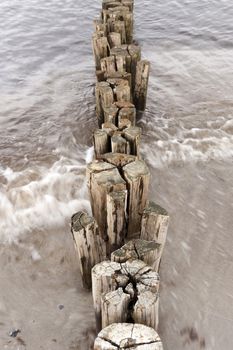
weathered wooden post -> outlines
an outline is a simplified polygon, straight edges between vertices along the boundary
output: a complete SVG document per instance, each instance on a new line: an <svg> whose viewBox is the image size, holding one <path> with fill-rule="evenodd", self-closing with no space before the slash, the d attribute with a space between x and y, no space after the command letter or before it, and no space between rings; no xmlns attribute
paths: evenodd
<svg viewBox="0 0 233 350"><path fill-rule="evenodd" d="M110 255L112 251L119 247L123 245L126 235L126 220L127 220L126 216L127 198L127 190L123 191L119 191L111 192L107 194L107 199L106 203L107 207L107 222L108 242L107 246L108 248L108 254Z"/></svg>
<svg viewBox="0 0 233 350"><path fill-rule="evenodd" d="M159 288L159 275L149 266L140 260L129 260L124 263L119 263L106 261L98 264L92 269L92 281L93 295L97 324L97 329L101 329L103 319L106 324L114 318L114 321L120 322L123 318L129 322L134 322L134 317L137 317L138 322L147 324L144 316L146 312L148 313L150 324L152 324L152 320L158 321L158 315L157 302L154 297L158 292ZM109 294L109 292L119 290L117 289L122 288L124 292L130 296L130 299L120 292L120 298L124 306L124 314L119 309L116 315L106 315L105 313L112 309L116 308L115 304L117 298L119 301L119 295L115 294ZM149 290L153 295L145 294L151 299L147 302L157 306L150 309L146 305L142 306L144 311L140 314L139 310L144 301L143 294ZM135 307L140 294L141 296L140 302ZM101 297L104 293L104 298L101 303ZM157 328L157 323L152 325ZM110 298L114 296L113 300Z"/></svg>
<svg viewBox="0 0 233 350"><path fill-rule="evenodd" d="M119 288L116 290L102 295L101 301L102 319L102 328L103 328L113 323L118 322L125 322L127 321L127 317L128 309L130 301L130 295L124 292L122 288Z"/></svg>
<svg viewBox="0 0 233 350"><path fill-rule="evenodd" d="M95 91L96 101L96 114L99 126L100 127L105 122L104 117L104 110L107 108L111 107L114 101L114 98L113 91L108 82L98 82L96 85Z"/></svg>
<svg viewBox="0 0 233 350"><path fill-rule="evenodd" d="M141 221L141 217L146 204L148 193L150 174L149 170L145 162L137 160L137 161L131 163L123 167L123 174L126 181L129 195L128 206L128 213L129 217L128 226L128 238L133 238L134 235L140 232Z"/></svg>
<svg viewBox="0 0 233 350"><path fill-rule="evenodd" d="M108 133L104 130L98 129L96 131L95 129L93 136L93 140L95 155L97 159L100 158L101 155L109 152L110 150L110 145Z"/></svg>
<svg viewBox="0 0 233 350"><path fill-rule="evenodd" d="M163 350L163 346L160 338L156 331L152 328L141 324L119 323L113 323L101 331L95 341L94 346L94 350L117 350L121 349L144 350Z"/></svg>
<svg viewBox="0 0 233 350"><path fill-rule="evenodd" d="M120 33L114 32L110 32L108 36L108 40L109 42L110 48L115 48L113 47L120 46L122 44L121 35Z"/></svg>
<svg viewBox="0 0 233 350"><path fill-rule="evenodd" d="M151 201L148 201L142 215L141 230L140 238L146 240L153 240L161 245L159 252L158 258L155 265L153 266L156 271L158 271L160 262L165 244L166 240L169 223L169 216L166 210L160 206Z"/></svg>
<svg viewBox="0 0 233 350"><path fill-rule="evenodd" d="M126 184L119 172L117 168L107 163L101 165L101 171L98 166L95 162L88 166L89 171L88 172L89 181L88 181L90 193L92 210L95 218L98 224L100 232L102 236L106 241L109 239L107 229L107 215L108 211L107 204L107 194L112 193L110 192L126 191Z"/></svg>
<svg viewBox="0 0 233 350"><path fill-rule="evenodd" d="M150 68L150 62L146 60L142 60L137 63L136 72L135 82L134 95L134 103L138 111L144 111L146 107L146 102L148 85Z"/></svg>
<svg viewBox="0 0 233 350"><path fill-rule="evenodd" d="M130 153L129 150L129 144L126 140L126 139L121 136L121 133L117 132L111 137L111 148L113 153L122 153L126 154Z"/></svg>
<svg viewBox="0 0 233 350"><path fill-rule="evenodd" d="M104 36L104 33L100 34L97 33L99 32L95 32L93 35L92 40L93 51L95 59L96 69L99 70L101 69L101 65L100 62L102 58L109 56L110 52L110 47L108 42L107 37Z"/></svg>
<svg viewBox="0 0 233 350"><path fill-rule="evenodd" d="M140 157L140 145L142 129L139 127L133 126L135 127L131 127L124 129L123 134L124 138L129 142L130 148L130 154L137 156L139 159Z"/></svg>
<svg viewBox="0 0 233 350"><path fill-rule="evenodd" d="M71 223L71 230L78 255L79 259L82 280L84 288L91 288L91 271L92 267L101 261L106 257L106 244L102 239L99 234L98 226L93 217L91 217L85 212L78 212L72 216Z"/></svg>

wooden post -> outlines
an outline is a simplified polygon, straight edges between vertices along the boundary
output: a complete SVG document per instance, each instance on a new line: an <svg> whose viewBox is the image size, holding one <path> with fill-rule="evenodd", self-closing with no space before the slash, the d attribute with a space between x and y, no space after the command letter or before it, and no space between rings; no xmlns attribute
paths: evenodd
<svg viewBox="0 0 233 350"><path fill-rule="evenodd" d="M112 251L120 247L124 242L126 235L126 217L127 195L127 191L120 191L116 192L112 192L107 195L107 223L108 239L109 237L108 244L108 254L110 255Z"/></svg>
<svg viewBox="0 0 233 350"><path fill-rule="evenodd" d="M106 258L106 246L104 242L99 235L98 227L93 217L91 217L85 212L78 212L72 216L71 223L71 230L73 237L75 245L76 251L77 249L79 259L81 274L83 285L86 288L91 288L91 271L92 267L101 261Z"/></svg>
<svg viewBox="0 0 233 350"><path fill-rule="evenodd" d="M109 122L104 122L106 123L102 124L102 130L104 130L108 135L109 136L111 137L118 129L113 123Z"/></svg>
<svg viewBox="0 0 233 350"><path fill-rule="evenodd" d="M150 266L157 272L154 268L159 256L160 250L161 245L160 244L155 242L156 241L149 241L138 239L133 239L127 243L119 249L112 252L111 256L111 260L117 262L121 263L134 259L139 259L143 261L148 265Z"/></svg>
<svg viewBox="0 0 233 350"><path fill-rule="evenodd" d="M96 68L97 70L99 69L100 71L101 67L100 60L105 57L109 56L110 52L110 47L108 42L107 37L103 36L100 37L97 32L93 34L92 41L93 51L95 59Z"/></svg>
<svg viewBox="0 0 233 350"><path fill-rule="evenodd" d="M144 292L138 295L138 298L136 304L134 305L133 318L134 322L137 323L143 324L153 328L156 330L158 329L159 317L159 297L158 293L153 293L150 291L144 291Z"/></svg>
<svg viewBox="0 0 233 350"><path fill-rule="evenodd" d="M121 349L144 350L163 350L163 346L160 338L157 332L153 328L145 326L146 325L127 323L113 323L101 331L95 341L94 346L94 350L117 350Z"/></svg>
<svg viewBox="0 0 233 350"><path fill-rule="evenodd" d="M113 47L120 46L122 44L121 35L120 33L114 32L110 32L108 36L108 40L109 42L110 48L115 48Z"/></svg>
<svg viewBox="0 0 233 350"><path fill-rule="evenodd" d="M118 263L106 261L98 264L92 269L92 277L93 295L98 329L102 328L101 320L108 319L108 315L103 314L108 310L105 308L101 310L101 294L117 290L121 287L124 292L130 296L130 300L127 311L126 316L125 316L128 322L134 322L134 307L138 299L138 296L148 291L157 294L159 289L159 275L141 260L129 260L124 263Z"/></svg>
<svg viewBox="0 0 233 350"><path fill-rule="evenodd" d="M110 76L113 75L116 71L116 69L115 56L107 56L109 57L102 58L100 62L101 64L101 70L107 75L105 76L110 75Z"/></svg>
<svg viewBox="0 0 233 350"><path fill-rule="evenodd" d="M137 63L136 74L135 82L134 95L134 103L137 109L137 110L144 111L146 107L146 102L148 85L150 68L150 64L149 61L143 60L142 60Z"/></svg>
<svg viewBox="0 0 233 350"><path fill-rule="evenodd" d="M119 131L120 129L121 131L127 128L131 127L131 125L132 125L130 120L128 119L120 119L118 122ZM129 148L129 154L130 152L130 146Z"/></svg>
<svg viewBox="0 0 233 350"><path fill-rule="evenodd" d="M104 240L108 240L107 223L107 210L108 212L107 203L107 194L111 192L118 191L126 191L126 183L120 175L118 170L114 167L109 170L106 165L106 171L105 169L99 172L93 171L90 175L90 191L91 203L94 216L98 224L101 236Z"/></svg>
<svg viewBox="0 0 233 350"><path fill-rule="evenodd" d="M146 204L147 197L148 193L150 174L149 170L146 164L142 161L138 160L134 162L127 165L123 168L124 179L126 180L128 189L129 196L128 213L129 217L128 228L128 238L133 238L133 235L140 233L141 220L141 216Z"/></svg>
<svg viewBox="0 0 233 350"><path fill-rule="evenodd" d="M123 120L121 119L126 119L130 120L132 126L135 126L136 118L136 110L134 106L134 105L130 104L132 105L128 107L124 107L120 109L118 116L118 124Z"/></svg>
<svg viewBox="0 0 233 350"><path fill-rule="evenodd" d="M104 130L96 129L93 135L93 139L95 155L97 159L100 158L101 155L109 152L110 148L109 139L107 132Z"/></svg>
<svg viewBox="0 0 233 350"><path fill-rule="evenodd" d="M103 328L113 323L118 322L126 322L127 320L127 314L129 306L130 299L130 295L125 293L122 288L118 288L117 290L103 294L101 299L102 321L102 328Z"/></svg>
<svg viewBox="0 0 233 350"><path fill-rule="evenodd" d="M107 123L109 122L115 125L116 127L117 123L117 119L118 111L119 110L115 104L113 104L109 107L105 107L104 110L104 122Z"/></svg>
<svg viewBox="0 0 233 350"><path fill-rule="evenodd" d="M114 101L114 98L112 88L111 88L109 83L105 82L100 82L96 84L95 92L96 100L96 114L99 126L100 128L104 121L104 112L105 108L107 108L111 107Z"/></svg>
<svg viewBox="0 0 233 350"><path fill-rule="evenodd" d="M161 245L159 252L159 254L156 265L153 267L158 271L161 258L165 244L166 240L167 232L169 224L169 216L166 210L160 206L151 201L148 201L142 215L141 230L140 238L147 240L153 240Z"/></svg>
<svg viewBox="0 0 233 350"><path fill-rule="evenodd" d="M121 153L128 154L129 147L129 143L117 132L112 136L111 141L111 148L113 153Z"/></svg>
<svg viewBox="0 0 233 350"><path fill-rule="evenodd" d="M130 70L132 77L132 89L134 92L135 87L136 71L137 65L138 63L141 59L141 50L140 46L132 44L128 46L128 51L131 58L131 65Z"/></svg>
<svg viewBox="0 0 233 350"><path fill-rule="evenodd" d="M134 126L136 127L131 127L124 129L123 134L124 138L129 142L130 146L130 154L137 156L138 158L140 157L140 153L139 149L140 147L141 133L142 131L140 127L138 127Z"/></svg>
<svg viewBox="0 0 233 350"><path fill-rule="evenodd" d="M116 289L114 285L114 279L113 279L115 272L116 271L120 270L120 264L116 263L113 263L109 261L104 261L94 266L92 270L92 292L94 308L95 312L96 324L97 333L101 328L102 330L102 321L101 304L101 300L102 294L103 294Z"/></svg>

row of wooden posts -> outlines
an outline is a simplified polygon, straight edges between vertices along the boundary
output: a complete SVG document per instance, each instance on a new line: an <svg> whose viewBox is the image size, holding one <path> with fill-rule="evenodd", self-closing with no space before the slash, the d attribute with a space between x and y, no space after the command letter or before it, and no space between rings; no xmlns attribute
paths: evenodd
<svg viewBox="0 0 233 350"><path fill-rule="evenodd" d="M146 350L161 350L163 346L157 331L159 319L159 267L166 239L169 217L167 211L148 199L150 172L140 154L141 128L136 126L137 112L145 110L150 67L150 62L141 59L141 48L133 40L133 18L134 0L103 0L100 19L94 21L93 48L97 81L95 89L96 101L96 114L99 127L93 134L95 158L87 167L87 182L89 188L92 216L84 211L76 213L72 216L71 228L79 261L83 285L86 288L92 288L93 300L96 319L97 336L94 346L95 350L129 349Z"/></svg>

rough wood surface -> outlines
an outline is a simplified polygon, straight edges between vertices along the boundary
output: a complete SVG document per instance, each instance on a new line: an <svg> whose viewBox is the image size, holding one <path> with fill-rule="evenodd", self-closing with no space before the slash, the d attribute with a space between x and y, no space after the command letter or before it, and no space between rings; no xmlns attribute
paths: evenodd
<svg viewBox="0 0 233 350"><path fill-rule="evenodd" d="M135 82L134 95L134 103L137 109L137 110L144 111L146 107L147 92L148 86L150 67L150 62L146 60L142 60L137 63L136 72Z"/></svg>
<svg viewBox="0 0 233 350"><path fill-rule="evenodd" d="M159 297L158 293L154 293L150 291L144 291L144 292L138 295L138 298L136 304L134 305L133 318L134 322L137 323L144 324L155 329L156 330L158 329L159 317Z"/></svg>
<svg viewBox="0 0 233 350"><path fill-rule="evenodd" d="M140 127L139 127L133 126L135 127L131 127L124 129L123 134L125 139L129 142L130 146L130 154L137 156L139 159L140 155L140 147L141 135L142 131Z"/></svg>
<svg viewBox="0 0 233 350"><path fill-rule="evenodd" d="M95 155L97 159L100 158L101 155L107 153L110 149L110 145L108 133L104 130L98 129L94 132L93 136L93 140Z"/></svg>
<svg viewBox="0 0 233 350"><path fill-rule="evenodd" d="M92 267L101 261L106 257L106 247L105 243L101 238L99 234L98 226L93 217L91 217L85 212L78 212L72 216L71 223L71 230L78 255L79 259L79 263L80 269L83 285L86 288L91 288L91 271Z"/></svg>
<svg viewBox="0 0 233 350"><path fill-rule="evenodd" d="M153 328L145 326L140 324L118 323L113 323L101 331L95 341L94 346L94 350L118 350L122 349L129 350L163 350L162 342L158 334Z"/></svg>
<svg viewBox="0 0 233 350"><path fill-rule="evenodd" d="M104 122L107 123L109 122L110 123L114 124L116 127L117 123L117 118L118 112L119 110L115 104L113 104L109 107L106 107L102 110L104 110Z"/></svg>
<svg viewBox="0 0 233 350"><path fill-rule="evenodd" d="M124 242L126 234L126 217L127 195L127 191L120 191L116 192L112 192L107 195L107 221L108 243L108 254L110 255L112 251L120 247Z"/></svg>
<svg viewBox="0 0 233 350"><path fill-rule="evenodd" d="M113 123L109 122L104 122L106 123L102 124L102 128L110 137L113 136L114 132L116 132L118 129Z"/></svg>
<svg viewBox="0 0 233 350"><path fill-rule="evenodd" d="M102 295L101 301L102 319L102 328L103 328L113 323L118 322L126 322L127 320L127 311L129 306L130 300L130 295L125 293L121 287L116 290Z"/></svg>
<svg viewBox="0 0 233 350"><path fill-rule="evenodd" d="M148 201L146 206L144 210L143 210L141 226L141 231L140 238L147 240L153 240L161 245L161 246L156 264L154 267L158 272L160 262L165 244L166 242L167 232L169 224L169 216L166 210L160 206L151 201Z"/></svg>
<svg viewBox="0 0 233 350"><path fill-rule="evenodd" d="M120 33L114 32L110 32L108 36L108 40L110 47L111 48L115 48L113 47L120 46L122 44L121 35Z"/></svg>
<svg viewBox="0 0 233 350"><path fill-rule="evenodd" d="M135 161L136 159L136 157L132 155L130 155L119 153L107 153L103 155L102 154L102 159L107 162L111 164L116 166L121 172L122 167L123 167L128 164Z"/></svg>
<svg viewBox="0 0 233 350"><path fill-rule="evenodd" d="M96 324L97 331L99 331L102 327L101 299L103 294L113 290L117 290L115 286L116 282L113 278L116 271L120 270L120 264L107 261L104 261L94 266L92 270L92 292L94 308L95 312Z"/></svg>
<svg viewBox="0 0 233 350"><path fill-rule="evenodd" d="M126 260L139 259L143 261L150 266L156 271L154 267L157 267L157 262L160 258L160 252L161 246L160 244L155 242L156 241L150 241L139 239L133 239L120 248L112 252L111 256L111 260L117 262L122 263L128 261Z"/></svg>
<svg viewBox="0 0 233 350"><path fill-rule="evenodd" d="M92 41L93 51L95 59L96 69L101 69L101 65L100 63L101 59L108 56L110 52L110 47L107 39L105 36L99 36L97 31L95 33L92 38ZM104 35L104 33L102 34Z"/></svg>
<svg viewBox="0 0 233 350"><path fill-rule="evenodd" d="M133 238L134 235L140 233L141 223L141 217L146 204L148 193L150 174L149 170L145 162L138 160L134 162L127 165L123 168L124 179L126 180L129 195L128 206L128 215L129 217L127 238Z"/></svg>
<svg viewBox="0 0 233 350"><path fill-rule="evenodd" d="M134 322L134 307L138 299L138 296L150 290L154 294L158 293L159 287L159 275L149 266L140 260L129 260L124 263L119 263L106 261L98 264L92 269L92 275L93 297L95 308L98 329L102 327L101 321L103 318L108 316L103 315L104 310L101 309L101 296L102 294L122 288L124 292L130 296L130 301L128 305L126 316L127 322Z"/></svg>
<svg viewBox="0 0 233 350"><path fill-rule="evenodd" d="M129 143L126 141L127 140L120 135L122 134L116 133L111 137L111 149L113 153L119 153L128 154L129 152Z"/></svg>
<svg viewBox="0 0 233 350"><path fill-rule="evenodd" d="M98 224L101 235L106 240L108 239L107 226L107 207L106 203L107 197L106 197L108 193L116 191L126 191L126 184L122 177L121 177L117 168L113 168L109 169L99 172L92 172L89 185L91 197L91 203L93 214Z"/></svg>

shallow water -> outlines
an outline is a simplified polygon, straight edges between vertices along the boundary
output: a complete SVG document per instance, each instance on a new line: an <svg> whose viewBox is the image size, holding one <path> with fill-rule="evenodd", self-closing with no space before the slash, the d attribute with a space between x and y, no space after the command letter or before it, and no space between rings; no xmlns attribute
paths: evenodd
<svg viewBox="0 0 233 350"><path fill-rule="evenodd" d="M0 264L0 344L2 349L88 349L88 339L92 340L93 314L90 294L82 292L74 249L69 231L69 217L77 210L89 207L85 178L86 163L91 160L91 132L95 126L94 107L94 66L91 49L92 19L99 14L100 1L85 1L85 8L81 1L29 0L2 0L0 4L0 119ZM229 0L211 1L158 1L146 0L135 4L135 37L142 46L144 56L150 60L152 65L147 109L139 123L143 128L143 154L152 172L151 197L170 211L171 217L169 236L162 263L162 276L160 331L165 349L232 349L231 331L233 318L232 245L231 228L233 224L232 212L233 172L232 162L233 146L232 92L233 88L233 48L231 40L233 27L233 5ZM9 337L8 332L13 328L21 328L20 341Z"/></svg>

